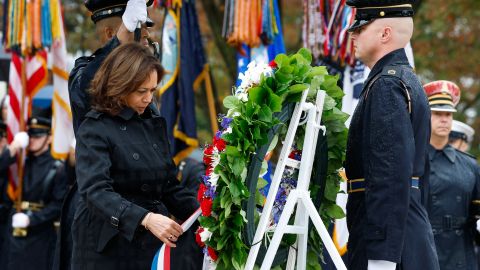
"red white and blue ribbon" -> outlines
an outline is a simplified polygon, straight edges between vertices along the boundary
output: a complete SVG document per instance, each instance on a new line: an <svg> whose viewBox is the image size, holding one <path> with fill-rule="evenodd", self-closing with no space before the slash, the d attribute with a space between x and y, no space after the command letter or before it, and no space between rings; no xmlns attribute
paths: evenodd
<svg viewBox="0 0 480 270"><path fill-rule="evenodd" d="M170 247L163 244L160 249L156 254L152 263L152 265L151 270L170 270L171 262L171 249ZM181 226L184 232L188 230L198 218L200 216L201 212L201 208L198 208L186 221L181 224Z"/></svg>

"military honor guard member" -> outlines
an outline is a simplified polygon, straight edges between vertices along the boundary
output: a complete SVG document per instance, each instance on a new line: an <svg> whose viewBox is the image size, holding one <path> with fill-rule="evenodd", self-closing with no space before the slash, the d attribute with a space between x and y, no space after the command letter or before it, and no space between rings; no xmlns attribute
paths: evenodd
<svg viewBox="0 0 480 270"><path fill-rule="evenodd" d="M452 129L449 135L449 144L453 146L455 148L463 152L467 152L470 148L470 145L473 140L473 137L475 133L474 129L468 125L462 122L455 120L453 120L452 125Z"/></svg>
<svg viewBox="0 0 480 270"><path fill-rule="evenodd" d="M23 182L21 186L21 201L16 202L10 214L9 222L11 226L7 231L5 242L2 249L2 260L1 269L10 270L51 270L57 232L53 223L59 219L62 201L65 195L67 182L62 162L53 158L50 153L51 135L51 110L34 110L33 115L28 121L28 139L27 155L23 171Z"/></svg>
<svg viewBox="0 0 480 270"><path fill-rule="evenodd" d="M456 149L448 143L452 127L452 117L460 96L460 88L451 81L435 81L424 85L425 91L428 96L430 107L432 112L431 119L431 137L428 152L430 163L430 171L427 208L432 227L441 270L476 270L477 266L474 248L474 241L477 221L480 216L480 173L476 160L466 153Z"/></svg>
<svg viewBox="0 0 480 270"><path fill-rule="evenodd" d="M389 270L398 269L411 270L424 269L435 270L439 268L432 231L421 198L422 177L428 173L426 153L430 135L430 112L427 99L420 82L409 65L404 48L410 41L413 31L413 17L412 1L364 1L348 0L347 4L357 9L355 20L349 29L353 40L356 57L362 60L371 70L369 76L365 82L358 105L352 117L348 138L345 166L348 183L347 222L350 235L348 243L348 268L358 270Z"/></svg>

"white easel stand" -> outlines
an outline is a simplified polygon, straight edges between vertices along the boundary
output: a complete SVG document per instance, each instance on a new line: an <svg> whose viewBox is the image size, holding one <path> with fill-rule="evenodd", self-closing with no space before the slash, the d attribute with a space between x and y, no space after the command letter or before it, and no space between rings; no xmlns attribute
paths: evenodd
<svg viewBox="0 0 480 270"><path fill-rule="evenodd" d="M296 106L290 122L286 137L272 182L253 242L254 244L250 250L245 269L252 270L254 266L262 240L267 229L276 195L278 191L282 176L286 166L299 169L297 188L290 192L285 206L262 264L260 270L269 270L284 234L298 234L295 245L298 251L290 247L287 263L287 270L293 270L296 262L296 270L302 270L306 268L308 233L308 220L311 219L337 269L345 270L347 269L338 252L310 197L310 193L308 190L314 158L317 139L320 128L325 132L325 127L320 125L325 97L325 91L317 91L316 104L306 102L308 89L303 92L301 100ZM302 112L307 113L306 130L301 162L288 158L298 126L302 124L300 120ZM296 205L298 205L295 218L294 225L287 225Z"/></svg>

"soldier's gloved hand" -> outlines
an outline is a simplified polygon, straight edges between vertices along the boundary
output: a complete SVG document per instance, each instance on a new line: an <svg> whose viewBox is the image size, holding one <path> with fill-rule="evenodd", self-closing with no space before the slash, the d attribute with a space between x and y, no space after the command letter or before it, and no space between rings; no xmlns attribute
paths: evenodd
<svg viewBox="0 0 480 270"><path fill-rule="evenodd" d="M148 213L142 221L141 224L154 235L168 246L172 247L176 247L175 243L183 232L182 227L177 223L171 219L167 217L160 214Z"/></svg>
<svg viewBox="0 0 480 270"><path fill-rule="evenodd" d="M29 137L27 133L25 132L20 132L16 134L13 141L8 146L9 152L10 150L10 155L11 157L15 156L18 151L27 147L29 142Z"/></svg>
<svg viewBox="0 0 480 270"><path fill-rule="evenodd" d="M480 234L480 219L478 220L477 220L476 224L476 228L477 232L479 232Z"/></svg>
<svg viewBox="0 0 480 270"><path fill-rule="evenodd" d="M29 216L24 213L20 212L19 213L15 213L12 217L12 227L15 228L26 228L29 226L30 222Z"/></svg>
<svg viewBox="0 0 480 270"><path fill-rule="evenodd" d="M27 147L29 143L29 137L27 133L25 132L19 132L14 136L14 140L12 142L15 146L23 149Z"/></svg>
<svg viewBox="0 0 480 270"><path fill-rule="evenodd" d="M396 266L396 263L388 261L380 260L368 260L368 270L395 270Z"/></svg>
<svg viewBox="0 0 480 270"><path fill-rule="evenodd" d="M137 26L137 22L145 23L147 19L147 10L146 1L144 0L129 0L126 7L125 11L122 17L122 19L123 23L129 32L134 32Z"/></svg>

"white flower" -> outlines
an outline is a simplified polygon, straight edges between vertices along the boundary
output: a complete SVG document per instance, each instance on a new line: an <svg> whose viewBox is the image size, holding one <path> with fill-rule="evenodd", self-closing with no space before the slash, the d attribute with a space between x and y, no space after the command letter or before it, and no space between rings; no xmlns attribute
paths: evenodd
<svg viewBox="0 0 480 270"><path fill-rule="evenodd" d="M244 73L240 73L238 78L242 81L239 87L240 89L248 89L251 87L260 83L261 76L262 74L267 77L269 77L273 75L273 71L271 67L267 64L263 62L261 62L257 63L256 61L252 61L248 64L246 72ZM246 92L245 90L243 91Z"/></svg>
<svg viewBox="0 0 480 270"><path fill-rule="evenodd" d="M242 94L240 93L245 93L246 92L244 88L239 86L239 87L235 89L235 95Z"/></svg>
<svg viewBox="0 0 480 270"><path fill-rule="evenodd" d="M228 134L232 133L232 129L230 125L229 127L224 130L223 133L224 134Z"/></svg>
<svg viewBox="0 0 480 270"><path fill-rule="evenodd" d="M213 172L212 172L208 181L209 181L212 186L216 187L217 186L218 178L219 180L219 175Z"/></svg>
<svg viewBox="0 0 480 270"><path fill-rule="evenodd" d="M213 261L209 256L208 258L206 268L208 270L215 270L217 266L217 263Z"/></svg>
<svg viewBox="0 0 480 270"><path fill-rule="evenodd" d="M212 155L212 161L211 165L213 169L214 168L219 164L220 160L220 155L217 148L215 147L213 152Z"/></svg>
<svg viewBox="0 0 480 270"><path fill-rule="evenodd" d="M209 228L204 228L204 230L200 233L201 241L204 243L209 240L210 240L210 239L212 235L212 233L207 229Z"/></svg>
<svg viewBox="0 0 480 270"><path fill-rule="evenodd" d="M237 94L239 95L237 96L239 100L243 102L247 102L248 100L248 94L246 93L239 93L241 94Z"/></svg>

